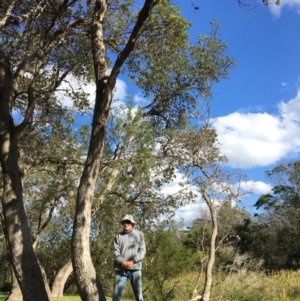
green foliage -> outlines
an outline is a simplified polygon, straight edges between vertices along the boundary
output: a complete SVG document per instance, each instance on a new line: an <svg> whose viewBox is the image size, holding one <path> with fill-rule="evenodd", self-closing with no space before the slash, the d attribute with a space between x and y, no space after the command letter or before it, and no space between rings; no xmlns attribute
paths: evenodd
<svg viewBox="0 0 300 301"><path fill-rule="evenodd" d="M296 161L285 165L279 165L272 170L267 172L267 174L273 182L274 185L272 194L261 195L255 205L259 209L266 210L260 214L257 219L250 222L245 223L242 232L243 238L241 242L241 248L250 250L259 258L263 258L265 262L265 268L272 269L300 268L299 246L299 235L300 217L299 213L300 203L300 188L299 184L300 174L300 162Z"/></svg>
<svg viewBox="0 0 300 301"><path fill-rule="evenodd" d="M72 101L76 113L89 109L88 94L78 87L91 80L93 66L90 31L94 1L46 1L43 9L31 1L16 1L13 13L1 27L0 53L7 63L6 78L1 83L14 88L2 98L8 100L6 106L19 113L14 123L23 125L18 143L19 163L24 173L24 197L33 237L41 243L37 253L49 274L54 275L56 271L68 257L67 248L70 238L76 191L82 169L82 158L86 157L89 141L89 126L84 126L74 135L74 111L63 107L57 94L58 90ZM163 185L174 179L180 156L172 150L181 151L181 141L168 141L168 129L177 137L176 129L186 129L192 116L205 115L197 109L199 100L207 101L212 95L212 85L222 79L227 78L229 69L234 66L233 60L225 54L226 47L217 34L218 24L212 23L212 31L208 36L200 35L195 45L189 43L188 31L190 24L180 16L179 8L164 0L155 5L148 23L144 26L136 46L126 65L129 77L149 101L136 111L131 105L126 110L126 117L113 111L107 137L107 143L95 191L91 237L92 253L96 263L100 265L108 264L112 256L108 253L113 231L117 228L113 221L122 211L138 212L142 222L152 220L162 214L172 214L173 210L193 199L193 193L185 190L166 196L162 192ZM111 0L104 20L105 60L110 61L119 55L130 35L136 20L136 1ZM160 295L165 300L173 298L174 286L167 288L163 285L164 278L171 278L189 266L187 252L183 246L177 243L173 232L162 230L152 239L161 250L162 257L156 258ZM215 162L221 158L212 146L216 139L214 131L203 128L199 138L206 161ZM161 242L165 241L174 248L174 253L170 255ZM166 272L159 269L167 257L169 265ZM99 270L102 279L109 279L111 273ZM10 3L6 1L1 8L2 16ZM163 138L167 137L159 151L157 146ZM96 236L102 229L106 236ZM188 132L181 132L181 138ZM72 79L79 80L75 85Z"/></svg>
<svg viewBox="0 0 300 301"><path fill-rule="evenodd" d="M172 224L167 228L162 224L156 228L156 230L146 235L147 253L147 257L144 264L144 273L146 292L149 299L156 300L174 300L176 288L179 283L177 277L190 269L192 263L191 260L191 254L183 245L180 239L180 229Z"/></svg>
<svg viewBox="0 0 300 301"><path fill-rule="evenodd" d="M158 142L154 134L151 120L143 115L141 110L136 110L130 106L113 109L111 113L108 128L107 141L103 161L104 168L101 171L96 192L95 206L97 207L98 200L107 186L113 178L112 173L117 171L113 186L110 190L106 192L106 199L108 199L120 208L126 203L129 211L133 211L138 207L140 217L144 220L150 220L157 217L160 214L169 214L185 202L189 202L193 196L185 189L177 193L166 195L162 193L162 189L166 183L170 182L174 179L175 171L173 162L168 159L158 147Z"/></svg>
<svg viewBox="0 0 300 301"><path fill-rule="evenodd" d="M190 25L185 19L180 16L178 7L172 5L167 1L161 1L154 9L150 24L139 39L137 47L128 61L127 66L131 80L139 87L145 98L150 99L149 103L145 107L145 111L151 116L156 125L169 128L176 128L179 126L183 116L190 117L192 113L195 118L198 113L196 109L201 99L206 101L211 95L211 85L228 76L228 70L234 66L233 60L229 57L225 55L226 45L220 41L217 32L217 25L212 22L212 32L207 36L199 35L198 40L195 45L191 45L188 40L188 35L187 31Z"/></svg>

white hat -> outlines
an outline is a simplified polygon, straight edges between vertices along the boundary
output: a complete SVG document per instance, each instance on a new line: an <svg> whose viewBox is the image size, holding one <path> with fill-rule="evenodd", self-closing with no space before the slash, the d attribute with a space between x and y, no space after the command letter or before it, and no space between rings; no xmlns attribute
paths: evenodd
<svg viewBox="0 0 300 301"><path fill-rule="evenodd" d="M128 215L123 216L125 217L121 219L120 222L121 223L126 220L129 220L132 224L136 224L136 223L133 218L132 215L126 214Z"/></svg>

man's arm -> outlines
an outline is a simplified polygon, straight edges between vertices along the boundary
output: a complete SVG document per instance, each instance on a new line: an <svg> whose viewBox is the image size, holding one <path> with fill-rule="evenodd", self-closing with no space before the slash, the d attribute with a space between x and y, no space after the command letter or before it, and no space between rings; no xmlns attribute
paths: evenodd
<svg viewBox="0 0 300 301"><path fill-rule="evenodd" d="M138 248L137 252L133 258L132 257L133 263L136 263L140 261L145 257L146 253L146 247L143 233L141 231L140 233L138 243Z"/></svg>
<svg viewBox="0 0 300 301"><path fill-rule="evenodd" d="M116 262L122 264L120 263L124 260L123 256L120 251L120 244L118 235L117 235L114 240L114 257Z"/></svg>

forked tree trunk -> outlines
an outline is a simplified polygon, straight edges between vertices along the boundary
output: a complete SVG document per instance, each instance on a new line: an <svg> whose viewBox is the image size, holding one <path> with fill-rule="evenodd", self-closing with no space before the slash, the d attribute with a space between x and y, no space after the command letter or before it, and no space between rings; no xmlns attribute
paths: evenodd
<svg viewBox="0 0 300 301"><path fill-rule="evenodd" d="M94 187L101 165L101 161L105 140L107 120L112 99L112 92L115 86L117 77L119 75L122 66L134 48L136 41L140 34L143 26L150 14L155 0L145 0L144 5L139 14L138 18L127 43L125 47L118 57L113 67L110 75L108 75L108 68L106 62L106 51L104 42L103 27L103 21L107 8L108 0L96 0L91 31L92 46L96 84L96 96L89 149L85 165L78 189L76 204L76 208L71 246L72 260L78 291L83 301L106 301L103 289L92 262L89 242L91 218L91 205L94 194Z"/></svg>
<svg viewBox="0 0 300 301"><path fill-rule="evenodd" d="M3 179L3 191L2 202L5 232L12 266L17 280L21 288L24 301L46 301L50 300L46 290L41 271L32 246L32 240L27 218L26 216L23 202L22 173L18 165L18 129L14 124L11 114L11 107L14 97L14 91L12 75L10 71L9 63L2 59L0 62L0 72L1 76L0 89L0 157Z"/></svg>

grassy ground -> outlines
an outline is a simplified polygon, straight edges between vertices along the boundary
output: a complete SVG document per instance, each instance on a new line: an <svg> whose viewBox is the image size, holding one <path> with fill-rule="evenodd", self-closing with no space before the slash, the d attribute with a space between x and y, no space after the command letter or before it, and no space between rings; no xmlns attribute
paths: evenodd
<svg viewBox="0 0 300 301"><path fill-rule="evenodd" d="M230 274L218 274L214 275L212 288L211 289L211 300L216 301L300 301L300 271L288 272L283 271L279 273L268 275L262 272L238 272ZM174 279L165 285L172 287L176 282L176 297L172 301L178 301L189 300L190 294L192 290L198 274L190 273L184 276L182 274L179 279ZM60 299L55 299L52 301L82 301L78 295L67 295ZM4 301L7 295L0 292L0 301ZM197 290L201 292L203 288L203 277ZM133 299L122 298L122 301L133 301ZM151 301L151 296L149 296L145 299ZM107 297L107 301L111 301L111 297ZM145 287L150 285L150 283L145 283ZM169 289L168 287L164 287L164 289Z"/></svg>
<svg viewBox="0 0 300 301"><path fill-rule="evenodd" d="M77 295L67 295L62 298L56 298L52 300L54 301L81 301L80 297ZM7 294L1 293L0 294L0 301L4 301L7 296ZM132 301L134 300L130 299L123 298L122 301ZM106 297L107 301L111 301L112 299L110 297Z"/></svg>
<svg viewBox="0 0 300 301"><path fill-rule="evenodd" d="M66 295L68 296L64 296L63 298L56 298L52 300L54 301L81 301L80 297L77 295ZM111 301L111 298L107 297L107 299L106 297L107 301ZM125 298L124 301L126 301Z"/></svg>
<svg viewBox="0 0 300 301"><path fill-rule="evenodd" d="M0 293L0 301L4 301L7 295L5 294Z"/></svg>

